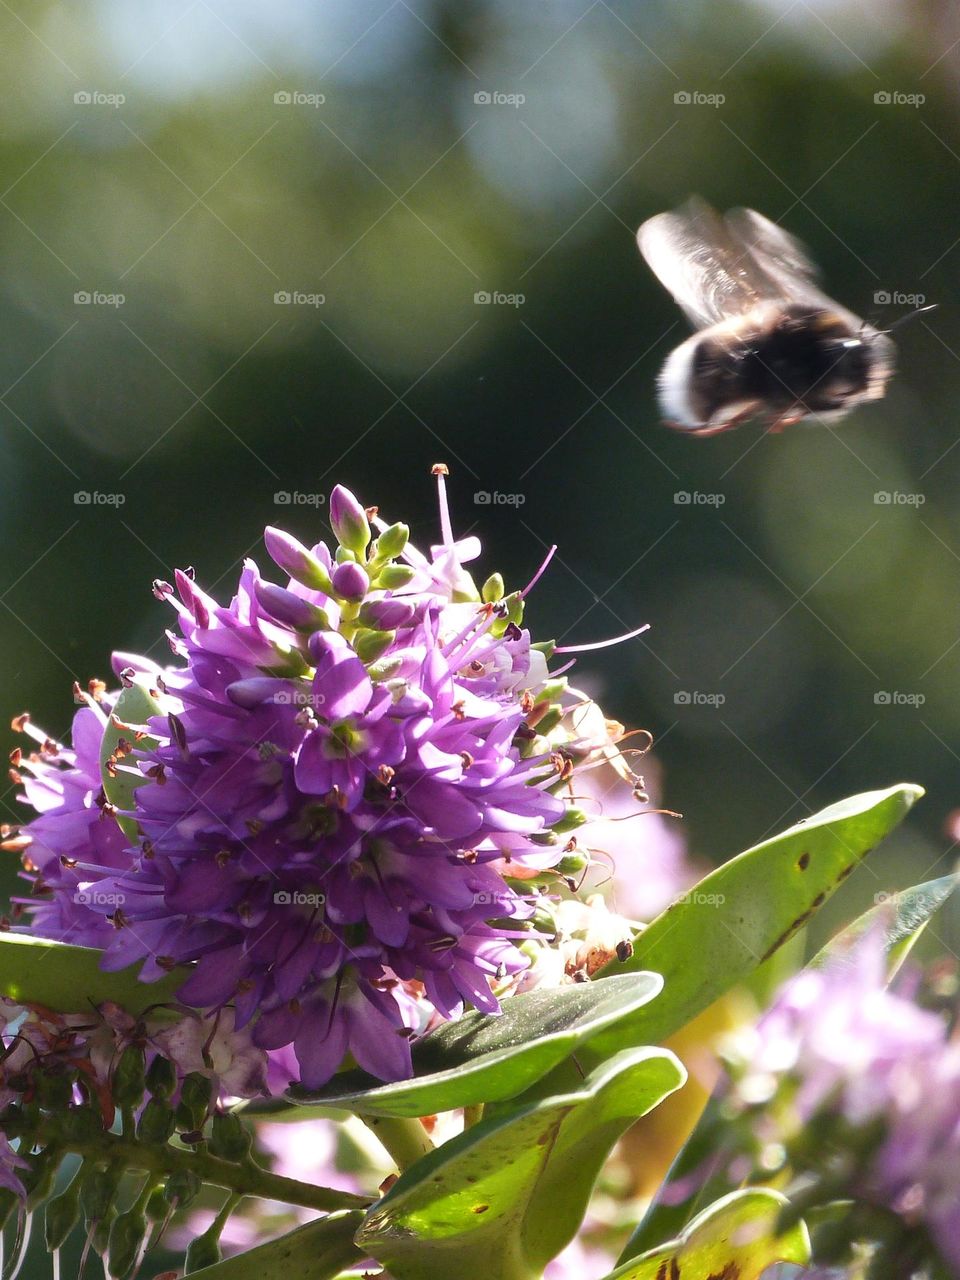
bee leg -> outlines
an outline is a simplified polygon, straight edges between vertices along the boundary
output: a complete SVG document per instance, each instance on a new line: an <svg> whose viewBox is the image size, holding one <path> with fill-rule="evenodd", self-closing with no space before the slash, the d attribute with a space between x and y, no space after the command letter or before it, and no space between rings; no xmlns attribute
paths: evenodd
<svg viewBox="0 0 960 1280"><path fill-rule="evenodd" d="M806 410L787 410L778 417L771 418L768 422L766 429L767 434L780 434L789 426L795 425L804 419L807 415Z"/></svg>
<svg viewBox="0 0 960 1280"><path fill-rule="evenodd" d="M714 416L708 423L701 427L690 429L688 433L700 437L710 437L733 429L752 418L756 413L758 406L756 402L745 403L737 412L730 413L725 417Z"/></svg>

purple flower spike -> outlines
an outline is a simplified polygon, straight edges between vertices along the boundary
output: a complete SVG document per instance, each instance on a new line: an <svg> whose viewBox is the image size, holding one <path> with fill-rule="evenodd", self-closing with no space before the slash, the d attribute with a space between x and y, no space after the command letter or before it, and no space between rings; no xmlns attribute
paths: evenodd
<svg viewBox="0 0 960 1280"><path fill-rule="evenodd" d="M175 578L180 599L161 593L177 613L181 635L172 642L182 665L162 672L124 655L123 680L155 691L161 706L144 739L128 743L116 767L140 771L144 782L132 792L138 839L131 842L101 792L99 748L111 703L83 708L74 725L74 749L25 763L27 797L41 813L29 827L36 926L51 935L105 948L105 966L115 970L142 960L145 981L183 965L191 970L179 995L189 1005L214 1011L225 1005L262 1050L295 1050L305 1084L319 1087L349 1054L370 1073L389 1080L410 1073L409 1037L469 1006L493 1012L527 966L533 899L523 882L549 873L564 855L564 842L549 831L566 816L570 758L559 754L567 729L539 738L533 708L557 727L563 713L556 679L546 702L547 662L520 624L523 602L484 604L462 562L480 554L477 538L455 540L443 507L443 542L426 557L376 520L404 564L379 547L368 562L369 518L354 496L338 485L331 498L329 516L340 543L356 557L335 565L322 543L309 550L280 529L266 530L267 549L290 578L283 586L262 581L254 563L246 563L233 601L220 606L184 573Z"/></svg>

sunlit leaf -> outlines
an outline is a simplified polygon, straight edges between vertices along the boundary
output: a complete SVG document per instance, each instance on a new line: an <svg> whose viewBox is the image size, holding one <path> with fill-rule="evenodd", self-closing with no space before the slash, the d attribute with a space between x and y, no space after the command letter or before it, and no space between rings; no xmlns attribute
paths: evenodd
<svg viewBox="0 0 960 1280"><path fill-rule="evenodd" d="M758 1280L766 1269L776 1262L806 1263L810 1256L809 1240L805 1225L798 1223L781 1235L776 1235L776 1223L780 1210L788 1202L779 1193L765 1189L736 1191L716 1202L694 1220L679 1238L636 1257L610 1274L605 1280Z"/></svg>
<svg viewBox="0 0 960 1280"><path fill-rule="evenodd" d="M598 983L577 984L550 990L537 990L505 1000L499 1017L473 1012L456 1022L443 1024L413 1048L415 1078L384 1086L362 1071L342 1072L320 1091L291 1090L290 1096L297 1102L313 1102L366 1114L413 1117L516 1096L595 1035L606 1029L615 1041L617 1024L652 1000L663 988L658 974L637 972Z"/></svg>
<svg viewBox="0 0 960 1280"><path fill-rule="evenodd" d="M301 1277L313 1280L332 1280L348 1265L361 1261L363 1256L354 1244L354 1235L364 1216L359 1210L332 1214L298 1228L276 1239L190 1274L198 1280L297 1280Z"/></svg>
<svg viewBox="0 0 960 1280"><path fill-rule="evenodd" d="M172 1000L185 975L183 970L173 972L154 983L145 983L138 980L139 964L118 972L106 972L100 969L101 951L22 934L0 933L0 993L19 1001L40 1004L59 1012L87 1012L91 1005L112 999L133 1014L151 1005Z"/></svg>

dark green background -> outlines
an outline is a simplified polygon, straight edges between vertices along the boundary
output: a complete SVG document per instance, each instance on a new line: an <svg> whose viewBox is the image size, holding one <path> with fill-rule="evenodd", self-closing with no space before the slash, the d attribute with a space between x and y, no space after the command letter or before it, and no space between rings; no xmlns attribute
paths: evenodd
<svg viewBox="0 0 960 1280"><path fill-rule="evenodd" d="M0 271L0 508L6 557L0 585L1 705L63 735L72 713L71 682L105 674L112 647L162 652L171 614L150 595L150 580L187 564L224 600L266 523L279 521L309 541L325 534L323 507L275 505L274 492L325 493L340 480L429 543L438 530L430 463L447 461L457 527L483 536L485 564L521 586L554 540L561 552L530 602L535 634L590 642L649 621L645 640L583 658L577 673L619 719L655 732L670 805L684 812L693 851L716 860L842 795L909 777L931 793L882 871L848 887L862 901L952 858L943 822L960 799L960 558L957 437L960 148L957 21L933 4L561 2L118 3L90 6L14 3L0 10L4 73ZM753 205L806 240L830 292L882 324L909 308L874 306L875 291L920 293L941 308L901 331L898 375L886 399L833 430L812 426L767 439L753 426L714 440L685 440L658 425L653 382L666 352L687 333L681 315L637 255L637 224L695 191L718 206ZM75 304L78 290L124 294L122 307ZM678 691L724 695L722 708L676 705ZM324 294L323 306L274 304L279 290ZM123 495L123 507L75 504L78 490ZM523 495L523 506L474 504L477 490ZM525 295L522 306L474 304L480 290ZM722 507L675 504L676 491L723 495ZM326 95L321 107L273 102L279 91ZM923 506L875 504L876 491L922 495ZM679 91L724 95L722 106L676 104ZM122 106L74 103L77 92L126 95ZM875 704L879 691L925 697L923 706ZM474 102L476 92L525 95L522 106ZM925 95L921 106L874 102L877 92Z"/></svg>

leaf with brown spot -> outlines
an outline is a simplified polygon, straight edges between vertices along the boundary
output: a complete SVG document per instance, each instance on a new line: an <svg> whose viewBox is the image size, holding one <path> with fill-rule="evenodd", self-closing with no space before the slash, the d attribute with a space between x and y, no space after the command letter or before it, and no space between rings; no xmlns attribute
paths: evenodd
<svg viewBox="0 0 960 1280"><path fill-rule="evenodd" d="M805 1265L810 1259L809 1237L803 1222L797 1223L780 1236L776 1235L776 1223L786 1200L779 1192L755 1188L735 1192L717 1201L694 1219L679 1238L632 1259L616 1269L604 1280L664 1280L669 1275L670 1280L759 1280L766 1269L778 1261Z"/></svg>

